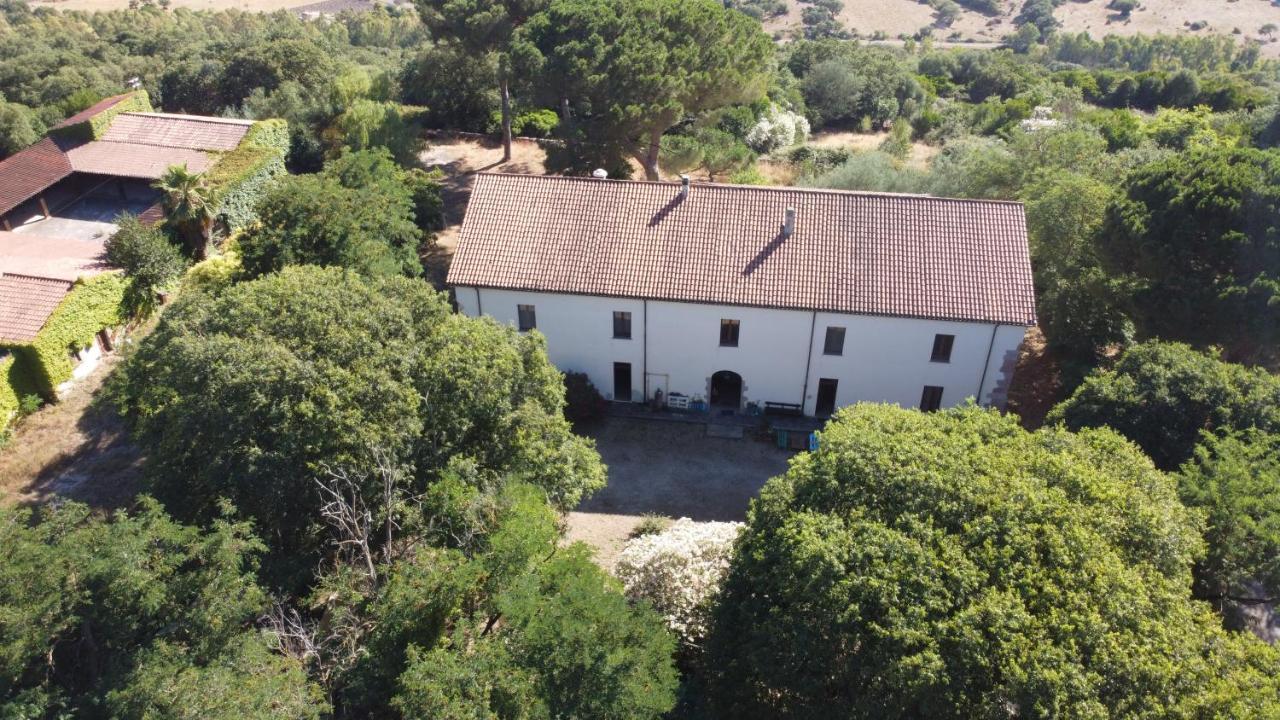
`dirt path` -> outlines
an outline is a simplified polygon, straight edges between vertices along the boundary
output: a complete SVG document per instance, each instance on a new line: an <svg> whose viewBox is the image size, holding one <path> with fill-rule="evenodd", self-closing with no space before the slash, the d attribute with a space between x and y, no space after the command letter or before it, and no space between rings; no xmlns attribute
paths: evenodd
<svg viewBox="0 0 1280 720"><path fill-rule="evenodd" d="M61 403L46 406L20 422L11 441L0 450L0 502L7 504L40 504L58 496L72 498L100 508L115 508L130 504L138 489L142 455L129 441L122 420L108 404L99 401L101 387L105 379L120 361L118 353L104 358L90 375L76 383Z"/></svg>

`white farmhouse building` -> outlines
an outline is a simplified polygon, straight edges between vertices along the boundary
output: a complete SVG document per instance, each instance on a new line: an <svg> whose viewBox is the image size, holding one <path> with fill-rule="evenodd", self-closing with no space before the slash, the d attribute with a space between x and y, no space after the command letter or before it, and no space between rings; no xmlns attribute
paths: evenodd
<svg viewBox="0 0 1280 720"><path fill-rule="evenodd" d="M609 400L638 402L661 395L735 409L776 403L820 417L857 401L877 401L927 409L952 406L974 397L982 404L1003 406L1024 330L1036 321L1024 212L1019 203L789 188L621 181L566 177L484 174L477 177L448 279L462 312L544 333L551 361L562 370L584 372Z"/></svg>

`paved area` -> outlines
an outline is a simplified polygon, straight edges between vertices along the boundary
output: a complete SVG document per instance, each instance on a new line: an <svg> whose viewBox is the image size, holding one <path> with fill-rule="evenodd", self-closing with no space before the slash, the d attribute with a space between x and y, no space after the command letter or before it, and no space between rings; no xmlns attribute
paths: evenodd
<svg viewBox="0 0 1280 720"><path fill-rule="evenodd" d="M609 483L605 489L583 502L568 518L568 541L584 541L596 548L599 563L609 568L642 514L656 514L674 518L687 517L700 521L743 521L750 501L768 479L786 471L791 452L779 449L769 440L749 431L742 439L708 437L707 425L610 417L590 434L596 439L598 450L608 467Z"/></svg>

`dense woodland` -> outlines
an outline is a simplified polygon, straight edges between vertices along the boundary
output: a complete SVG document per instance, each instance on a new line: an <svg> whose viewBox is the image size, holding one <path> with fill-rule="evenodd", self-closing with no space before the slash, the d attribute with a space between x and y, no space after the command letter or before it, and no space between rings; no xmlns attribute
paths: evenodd
<svg viewBox="0 0 1280 720"><path fill-rule="evenodd" d="M109 380L106 394L146 455L144 496L110 516L75 503L0 512L0 715L27 718L87 718L1270 717L1280 713L1280 652L1249 633L1244 611L1280 598L1280 67L1227 37L1086 37L1057 32L1049 0L1027 1L1022 29L1002 49L936 49L925 32L902 48L865 44L830 26L836 7L812 2L802 37L777 42L759 29L771 3L703 0L419 0L416 12L375 11L306 22L293 15L141 9L91 14L58 12L0 0L0 155L20 151L56 122L139 79L158 109L289 121L289 172L256 200L256 223L228 238L211 216L208 184L177 168L160 181L168 219L156 229L124 217L107 253L130 279L129 311L159 321ZM443 220L440 178L417 163L428 128L547 137L548 171L658 177L689 171L719 182L767 183L767 164L810 186L1024 201L1045 347L1059 401L1039 431L975 406L934 414L869 405L843 410L823 431L821 447L765 486L732 546L719 589L697 599L704 622L673 625L664 609L682 589L666 574L641 593L597 567L585 546L563 544L562 514L608 481L591 440L573 433L584 402L549 362L539 336L458 315L423 276L422 258ZM883 133L877 150L808 145L811 133Z"/></svg>

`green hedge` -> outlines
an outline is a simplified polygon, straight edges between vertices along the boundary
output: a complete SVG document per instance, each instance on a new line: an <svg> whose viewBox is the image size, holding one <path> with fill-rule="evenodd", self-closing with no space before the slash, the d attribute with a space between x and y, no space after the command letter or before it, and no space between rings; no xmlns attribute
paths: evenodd
<svg viewBox="0 0 1280 720"><path fill-rule="evenodd" d="M14 391L20 396L26 393L23 385L30 385L32 390L50 400L56 400L56 387L71 378L74 367L71 357L72 349L83 349L91 344L96 333L104 328L119 325L124 321L122 306L127 282L120 273L108 273L77 282L49 318L34 340L26 344L8 346L17 361L9 373Z"/></svg>
<svg viewBox="0 0 1280 720"><path fill-rule="evenodd" d="M217 216L232 232L245 227L255 219L254 209L261 197L278 176L286 172L284 162L290 141L287 123L281 119L259 121L251 127L238 147L222 156L206 173L206 179L217 201Z"/></svg>
<svg viewBox="0 0 1280 720"><path fill-rule="evenodd" d="M15 378L10 377L15 374L15 356L9 355L0 359L0 431L4 430L17 414L19 407L19 395L14 382Z"/></svg>
<svg viewBox="0 0 1280 720"><path fill-rule="evenodd" d="M136 90L131 93L129 97L117 103L113 106L84 121L63 127L50 130L49 135L72 140L89 141L100 139L114 118L121 113L130 112L154 112L146 90Z"/></svg>

